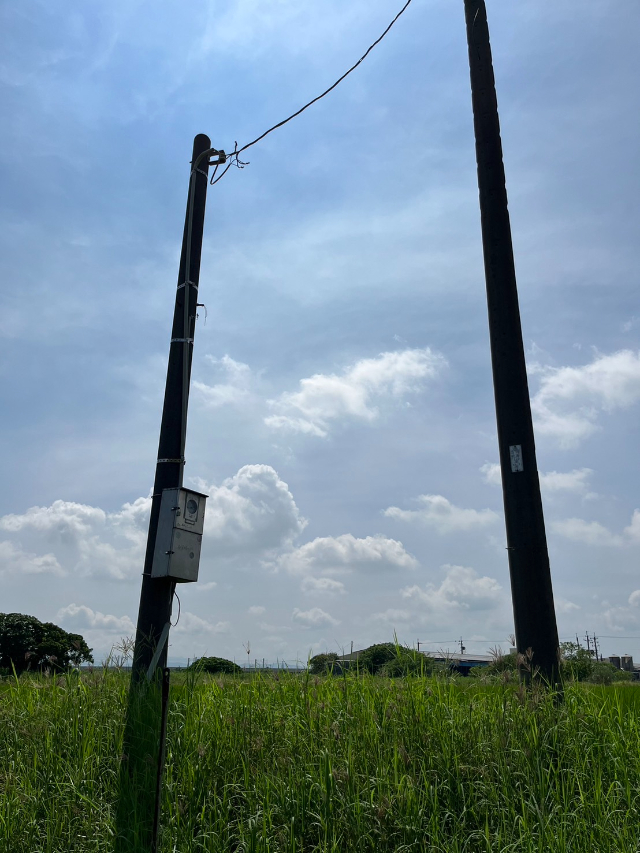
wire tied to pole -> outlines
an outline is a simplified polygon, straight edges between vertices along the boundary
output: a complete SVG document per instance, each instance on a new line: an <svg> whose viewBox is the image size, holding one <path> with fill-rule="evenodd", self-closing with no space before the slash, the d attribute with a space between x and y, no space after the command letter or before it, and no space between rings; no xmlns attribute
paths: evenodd
<svg viewBox="0 0 640 853"><path fill-rule="evenodd" d="M215 168L209 184L214 185L222 179L232 164L241 169L249 165L249 161L243 162L238 158L241 153L262 140L269 134L288 123L331 92L365 60L370 53L385 37L413 0L407 0L402 7L379 37L371 44L360 58L328 88L289 116L271 127L256 138L238 149L236 140L233 152L226 156L229 161L221 174L215 177L219 165L226 161L222 159L215 163ZM218 153L224 155L223 151Z"/></svg>

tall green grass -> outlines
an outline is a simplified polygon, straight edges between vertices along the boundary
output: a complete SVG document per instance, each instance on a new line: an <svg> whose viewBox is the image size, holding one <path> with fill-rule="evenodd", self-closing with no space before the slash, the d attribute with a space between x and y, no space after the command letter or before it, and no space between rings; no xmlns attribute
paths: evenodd
<svg viewBox="0 0 640 853"><path fill-rule="evenodd" d="M275 677L183 679L172 687L163 804L162 851L265 851L453 851L457 853L555 851L636 853L640 847L640 690L632 685L608 688L569 686L560 705L550 695L501 686L418 678L386 680L369 676L316 678L282 673ZM0 850L34 853L45 851L109 851L113 846L119 765L127 688L126 675L109 673L53 679L25 678L0 687Z"/></svg>

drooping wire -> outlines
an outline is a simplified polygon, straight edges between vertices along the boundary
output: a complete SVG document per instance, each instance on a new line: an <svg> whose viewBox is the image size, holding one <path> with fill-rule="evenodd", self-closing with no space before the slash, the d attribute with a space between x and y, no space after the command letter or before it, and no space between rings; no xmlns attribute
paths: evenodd
<svg viewBox="0 0 640 853"><path fill-rule="evenodd" d="M180 618L181 610L181 606L180 599L175 589L175 584L174 586L173 595L177 599L178 603L178 615L175 623L172 623L172 627L175 627L178 623Z"/></svg>
<svg viewBox="0 0 640 853"><path fill-rule="evenodd" d="M372 43L358 60L328 88L285 119L274 125L250 142L238 149L236 141L234 150L228 155L229 161L223 172L216 179L217 164L210 181L211 185L218 183L232 165L242 168L249 163L240 161L238 155L262 140L269 134L300 115L304 111L327 95L334 89L363 62L372 50L381 42L408 7L413 0L406 0L403 6L379 37Z"/></svg>

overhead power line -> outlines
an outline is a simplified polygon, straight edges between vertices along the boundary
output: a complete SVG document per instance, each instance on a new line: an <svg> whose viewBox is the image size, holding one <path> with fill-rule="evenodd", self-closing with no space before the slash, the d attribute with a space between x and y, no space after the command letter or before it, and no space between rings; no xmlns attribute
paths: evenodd
<svg viewBox="0 0 640 853"><path fill-rule="evenodd" d="M358 60L327 89L283 120L274 125L250 142L238 149L236 141L233 151L227 155L229 161L222 173L216 179L217 164L211 179L212 185L221 180L232 165L242 168L248 164L239 160L240 154L260 141L275 130L283 126L323 98L334 89L363 62L372 50L381 42L408 7L413 0L407 0L403 6L379 37L372 43Z"/></svg>

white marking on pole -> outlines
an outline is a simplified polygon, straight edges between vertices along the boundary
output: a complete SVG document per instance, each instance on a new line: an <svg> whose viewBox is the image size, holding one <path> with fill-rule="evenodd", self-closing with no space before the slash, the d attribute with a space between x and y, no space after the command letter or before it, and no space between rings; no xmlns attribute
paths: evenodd
<svg viewBox="0 0 640 853"><path fill-rule="evenodd" d="M510 454L511 468L512 472L523 472L523 465L522 450L521 445L514 445L509 447Z"/></svg>

